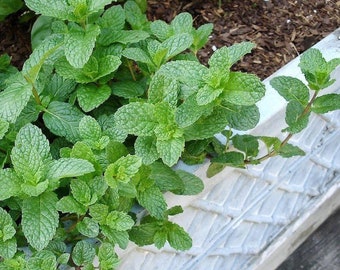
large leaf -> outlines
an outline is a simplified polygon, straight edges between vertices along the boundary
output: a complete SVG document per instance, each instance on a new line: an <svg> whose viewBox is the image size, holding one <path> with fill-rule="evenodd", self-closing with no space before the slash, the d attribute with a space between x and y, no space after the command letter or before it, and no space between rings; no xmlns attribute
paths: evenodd
<svg viewBox="0 0 340 270"><path fill-rule="evenodd" d="M97 85L91 84L81 84L77 89L77 97L79 104L79 106L84 110L82 111L88 112L96 108L106 101L110 96L111 94L111 88L107 85L95 86Z"/></svg>
<svg viewBox="0 0 340 270"><path fill-rule="evenodd" d="M68 3L68 1L64 0L60 0L49 2L48 2L41 0L25 0L26 5L32 10L39 14L45 15L46 16L55 17L64 20L70 20L74 19L74 16L72 12L72 8Z"/></svg>
<svg viewBox="0 0 340 270"><path fill-rule="evenodd" d="M57 225L58 227L59 217L58 212L56 208L56 204L58 199L55 193L51 192L46 192L37 197L31 197L24 199L22 207L22 228L25 236L28 242L31 246L37 250L41 250L45 248L53 237L56 231Z"/></svg>
<svg viewBox="0 0 340 270"><path fill-rule="evenodd" d="M327 94L316 98L312 105L312 111L316 113L325 113L331 111L340 109L340 95L338 94L332 93L334 94Z"/></svg>

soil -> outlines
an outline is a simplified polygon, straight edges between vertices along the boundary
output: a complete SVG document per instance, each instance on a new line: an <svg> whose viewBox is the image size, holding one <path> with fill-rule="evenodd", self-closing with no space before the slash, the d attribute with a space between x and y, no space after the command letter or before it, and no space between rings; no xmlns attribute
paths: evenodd
<svg viewBox="0 0 340 270"><path fill-rule="evenodd" d="M182 12L188 12L193 15L195 27L210 22L214 24L214 29L207 45L199 52L199 56L203 63L206 63L214 48L219 48L223 46L228 46L241 41L253 41L257 46L252 53L244 57L244 59L233 67L235 69L256 74L262 79L266 78L282 66L335 30L340 26L340 1L334 0L219 0L190 1L186 0L166 0L162 1L148 0L148 9L147 14L150 20L160 19L170 22L174 16ZM23 63L31 53L30 44L30 31L35 18L28 19L23 23L18 22L28 15L22 11L8 17L5 21L0 23L0 54L7 53L12 57L12 63L20 69Z"/></svg>

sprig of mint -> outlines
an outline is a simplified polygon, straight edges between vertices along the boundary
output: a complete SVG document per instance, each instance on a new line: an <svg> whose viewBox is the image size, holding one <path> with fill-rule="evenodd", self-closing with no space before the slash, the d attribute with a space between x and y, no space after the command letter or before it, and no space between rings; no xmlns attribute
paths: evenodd
<svg viewBox="0 0 340 270"><path fill-rule="evenodd" d="M94 269L93 260L97 255L100 269L112 269L118 265L119 259L115 252L117 246L125 250L131 240L138 245L154 244L159 249L167 243L177 250L188 250L192 245L192 240L184 229L171 221L170 216L182 213L182 206L169 207L163 193L171 192L177 195L196 195L204 189L202 180L191 173L172 168L180 159L189 164L203 163L208 158L212 161L207 173L211 177L228 165L244 169L249 164L257 164L276 155L287 157L304 154L302 150L288 142L291 137L305 128L311 113L325 113L339 108L339 94L322 94L321 90L332 84L331 73L340 63L339 58L326 62L318 50L311 49L302 55L300 65L309 85L291 77L278 77L271 80L272 85L287 102L285 140L267 136L239 135L234 130L246 131L255 127L260 117L257 102L266 94L262 81L254 75L230 70L232 66L255 47L254 43L244 42L216 50L206 65L201 64L196 57L198 50L204 46L212 30L212 24L203 25L196 29L191 15L187 13L178 14L170 24L160 20L149 22L145 14L146 0L129 0L120 5L111 0L87 0L67 1L25 0L26 6L40 15L32 29L32 43L34 50L20 71L10 65L10 56L0 56L0 211L0 269L55 269L65 265L80 269ZM259 148L264 144L268 153L259 157ZM223 143L214 136L219 133L226 138ZM20 251L24 247L31 249L29 256Z"/></svg>

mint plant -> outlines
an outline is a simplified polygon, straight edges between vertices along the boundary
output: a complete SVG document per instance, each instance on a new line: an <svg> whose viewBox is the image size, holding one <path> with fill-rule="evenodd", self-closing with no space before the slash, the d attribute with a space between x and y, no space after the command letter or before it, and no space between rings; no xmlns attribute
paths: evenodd
<svg viewBox="0 0 340 270"><path fill-rule="evenodd" d="M231 67L254 48L254 44L247 42L221 48L214 52L206 66L200 63L196 57L198 50L205 45L212 30L212 24L207 24L195 29L191 15L187 13L178 14L170 24L160 20L149 22L145 14L146 1L127 1L121 6L110 0L87 0L67 1L25 0L27 7L40 15L32 29L32 42L33 52L20 71L10 65L10 56L0 56L0 207L0 269L60 269L64 266L71 266L77 269L113 269L120 263L115 251L118 246L124 250L131 241L139 245L153 244L160 249L167 243L176 250L188 250L193 242L185 230L171 221L171 217L184 211L181 206L169 208L163 194L168 191L178 195L195 195L203 190L203 182L192 173L171 168L181 159L188 164L202 164L208 156L211 161L207 176L215 175L226 166L244 168L249 164L256 164L276 155L287 157L304 154L302 150L288 143L291 137L305 128L311 113L325 113L339 108L339 94L321 95L323 89L332 84L331 73L340 63L340 58L326 62L318 50L312 48L302 56L300 66L309 85L291 77L276 77L270 83L288 101L286 119L288 127L282 131L288 134L284 140L274 137L233 134L235 130L248 131L256 126L260 116L256 103L265 95L265 87L256 75L231 71ZM259 156L261 142L269 149L267 155ZM224 144L214 136L221 133L226 139ZM99 259L99 266L92 265L95 257Z"/></svg>

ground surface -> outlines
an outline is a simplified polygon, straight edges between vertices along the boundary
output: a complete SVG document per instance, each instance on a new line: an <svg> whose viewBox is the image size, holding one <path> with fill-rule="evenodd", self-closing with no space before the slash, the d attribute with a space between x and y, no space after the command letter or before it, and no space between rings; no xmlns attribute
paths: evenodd
<svg viewBox="0 0 340 270"><path fill-rule="evenodd" d="M148 16L150 20L162 19L169 22L176 14L185 11L191 13L195 20L196 27L208 22L214 23L214 31L209 42L199 55L204 63L211 54L213 46L219 47L243 41L252 41L257 44L257 48L241 62L233 68L254 73L263 79L294 58L299 54L336 29L340 26L340 1L336 0L242 0L221 0L221 7L218 0L191 1L187 0L166 0L162 1L149 0ZM30 31L33 20L23 23L18 23L18 17L23 18L20 12L0 23L0 54L6 52L12 56L13 63L20 68L30 53Z"/></svg>

